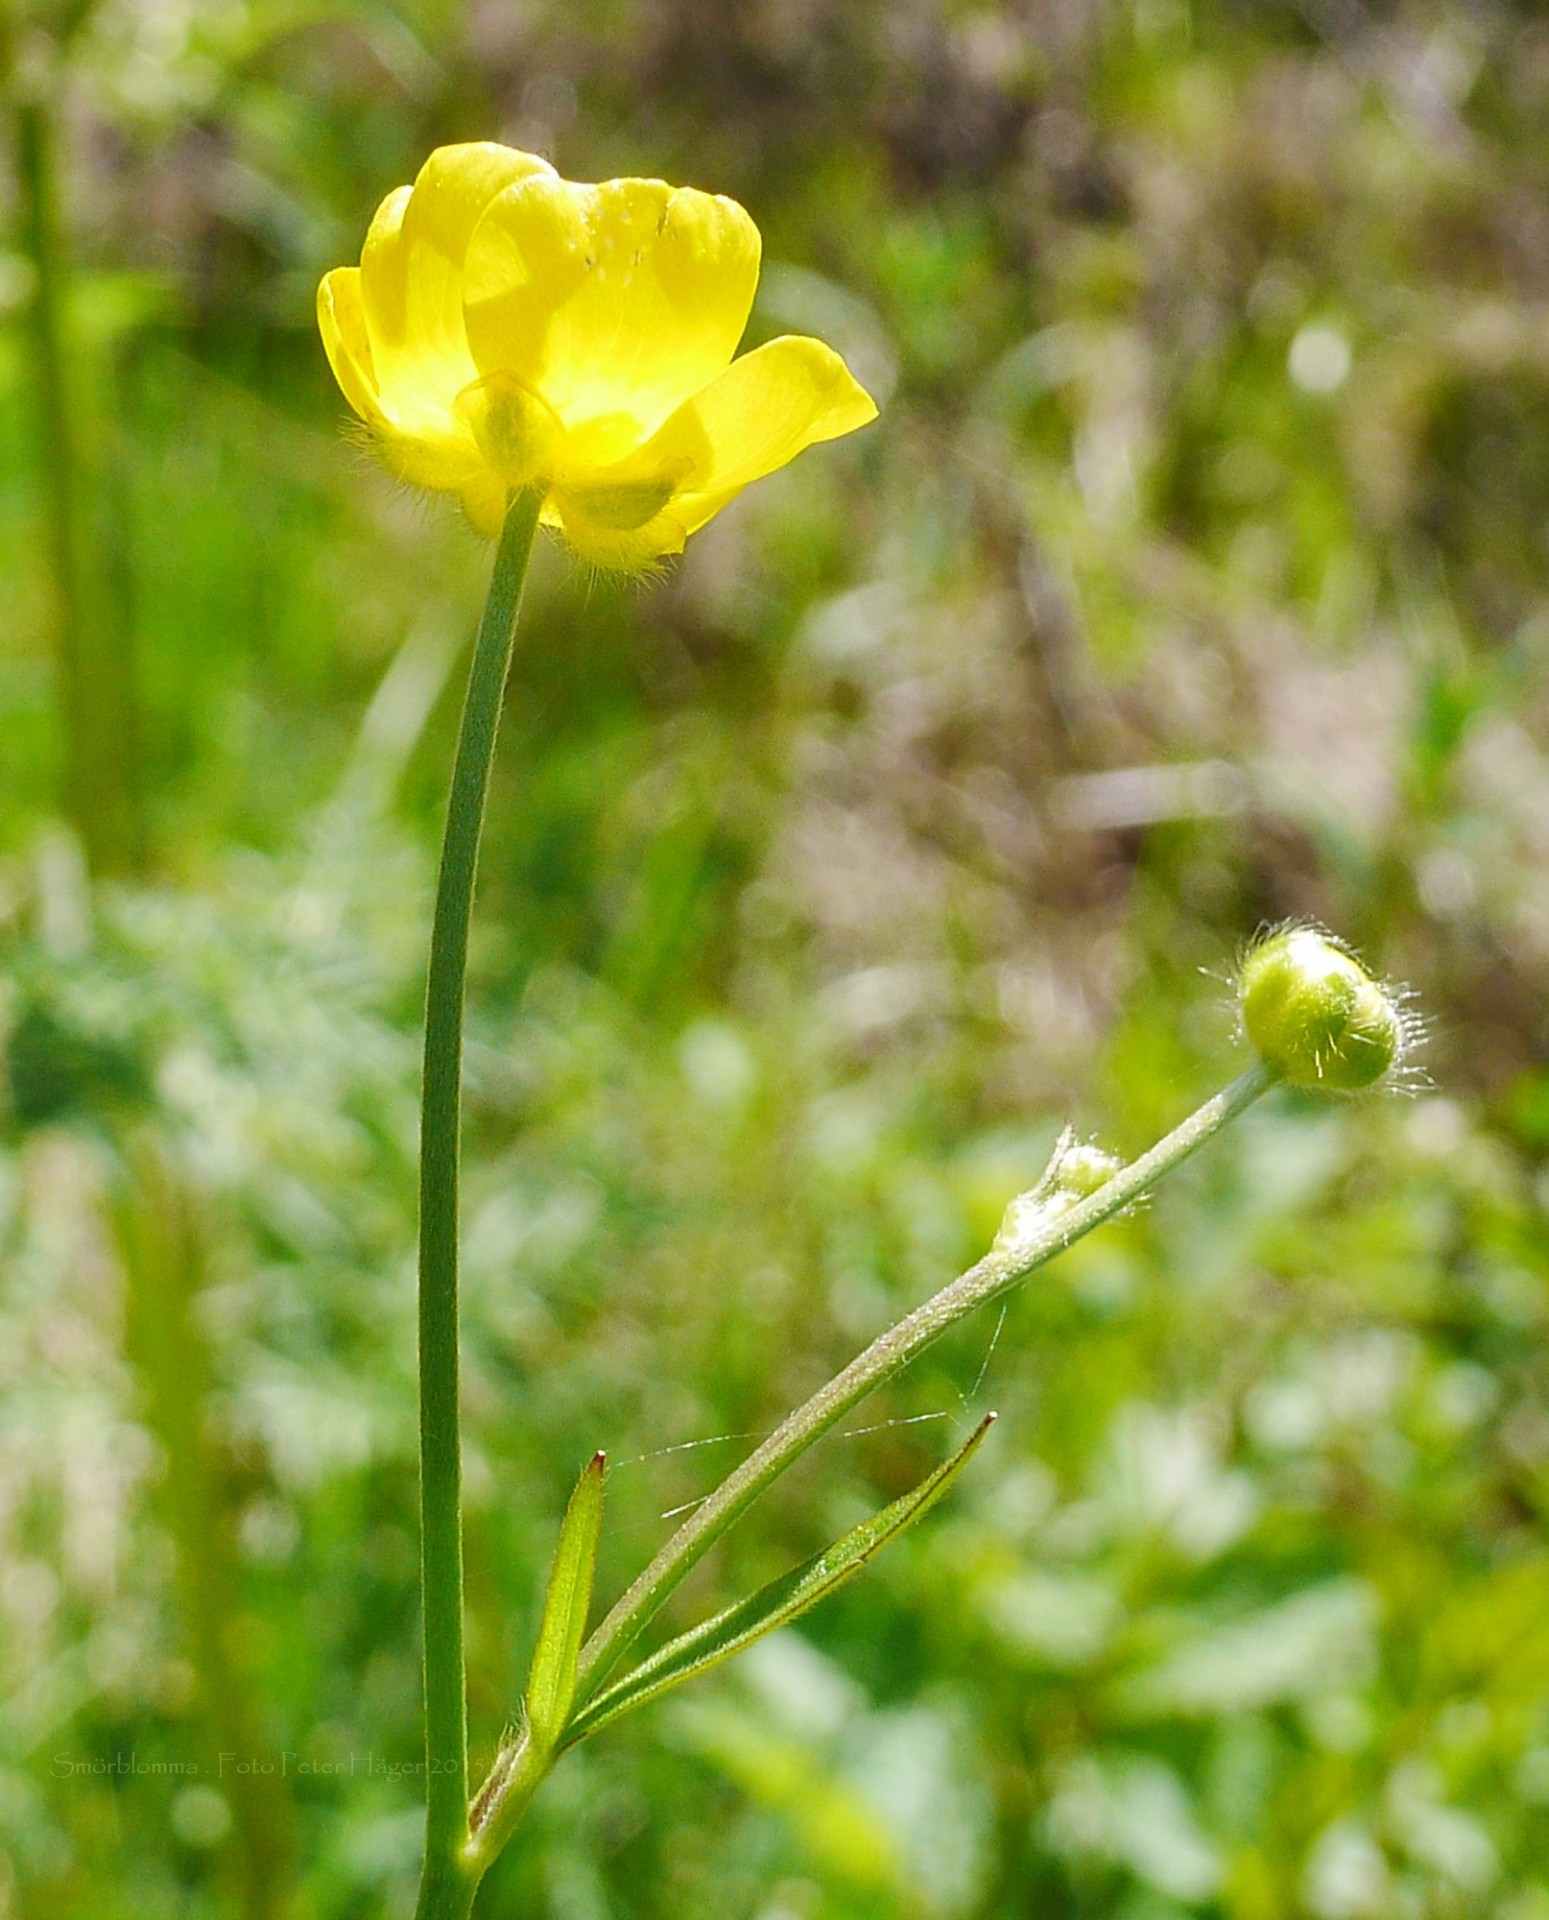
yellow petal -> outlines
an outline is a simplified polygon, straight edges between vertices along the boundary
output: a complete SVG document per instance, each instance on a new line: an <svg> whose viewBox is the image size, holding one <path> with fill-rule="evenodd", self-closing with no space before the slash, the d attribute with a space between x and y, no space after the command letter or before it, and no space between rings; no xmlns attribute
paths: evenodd
<svg viewBox="0 0 1549 1920"><path fill-rule="evenodd" d="M479 531L498 535L504 514L507 483L484 456L466 421L459 419L457 433L406 432L385 414L377 387L371 349L362 312L359 269L336 269L326 275L318 291L319 325L329 360L344 396L360 419L370 428L378 450L388 467L411 484L456 492Z"/></svg>
<svg viewBox="0 0 1549 1920"><path fill-rule="evenodd" d="M807 446L848 433L876 418L876 406L834 351L815 339L787 335L739 359L678 410L636 454L607 468L557 475L553 498L567 537L582 555L601 565L632 567L680 550L685 540L750 483L787 463Z"/></svg>
<svg viewBox="0 0 1549 1920"><path fill-rule="evenodd" d="M650 180L621 179L589 186L536 175L509 187L489 205L469 244L464 278L467 340L481 372L509 372L551 406L569 430L584 430L589 461L615 460L641 444L679 405L725 368L745 327L757 281L760 245L757 230L744 210L731 200Z"/></svg>
<svg viewBox="0 0 1549 1920"><path fill-rule="evenodd" d="M342 393L357 415L368 424L381 425L382 419L372 354L361 305L359 268L338 268L325 275L318 288L318 321L327 356Z"/></svg>
<svg viewBox="0 0 1549 1920"><path fill-rule="evenodd" d="M463 274L469 239L489 203L515 181L552 172L539 157L491 143L471 143L436 149L424 164L412 188L400 188L382 203L368 233L361 260L362 306L384 411L402 430L456 433L452 413L455 397L479 373L469 354L462 312Z"/></svg>
<svg viewBox="0 0 1549 1920"><path fill-rule="evenodd" d="M678 507L689 533L698 528L747 485L786 464L807 447L857 430L877 417L876 405L836 352L818 340L804 336L783 336L740 358L665 425L655 444L666 462L694 451L695 462L681 483Z"/></svg>

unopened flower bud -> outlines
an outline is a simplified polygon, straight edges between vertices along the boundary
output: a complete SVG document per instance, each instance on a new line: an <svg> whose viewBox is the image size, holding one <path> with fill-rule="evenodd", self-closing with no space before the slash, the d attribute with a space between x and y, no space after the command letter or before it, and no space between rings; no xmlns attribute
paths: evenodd
<svg viewBox="0 0 1549 1920"><path fill-rule="evenodd" d="M1407 1021L1393 995L1332 937L1312 926L1292 926L1271 934L1249 952L1240 971L1239 1000L1245 1036L1265 1064L1295 1086L1333 1092L1353 1092L1372 1086L1387 1076L1403 1053Z"/></svg>
<svg viewBox="0 0 1549 1920"><path fill-rule="evenodd" d="M1077 1141L1072 1128L1066 1128L1056 1145L1047 1168L1035 1188L1017 1196L1007 1208L994 1244L1001 1251L1022 1245L1041 1227L1055 1220L1105 1185L1124 1164L1115 1156L1094 1144Z"/></svg>
<svg viewBox="0 0 1549 1920"><path fill-rule="evenodd" d="M1072 1142L1059 1157L1053 1170L1056 1190L1075 1201L1087 1198L1110 1180L1121 1168L1123 1163L1113 1154L1093 1143Z"/></svg>

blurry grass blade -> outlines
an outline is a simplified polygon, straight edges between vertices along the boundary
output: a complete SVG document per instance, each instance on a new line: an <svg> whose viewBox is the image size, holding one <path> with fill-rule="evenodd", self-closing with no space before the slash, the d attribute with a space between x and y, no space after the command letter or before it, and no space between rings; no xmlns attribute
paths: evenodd
<svg viewBox="0 0 1549 1920"><path fill-rule="evenodd" d="M566 1509L548 1587L528 1685L526 1708L530 1738L541 1749L552 1750L564 1728L575 1694L577 1666L591 1601L603 1512L606 1456L600 1451L584 1468Z"/></svg>
<svg viewBox="0 0 1549 1920"><path fill-rule="evenodd" d="M962 1448L921 1484L808 1561L717 1616L672 1641L576 1714L565 1736L565 1746L573 1745L634 1707L642 1705L800 1616L859 1570L888 1542L936 1503L967 1464L997 1417L992 1412L979 1424Z"/></svg>

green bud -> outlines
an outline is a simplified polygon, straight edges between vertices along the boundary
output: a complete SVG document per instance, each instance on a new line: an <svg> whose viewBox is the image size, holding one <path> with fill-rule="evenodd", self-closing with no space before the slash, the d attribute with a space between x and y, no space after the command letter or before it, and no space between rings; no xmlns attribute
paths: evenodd
<svg viewBox="0 0 1549 1920"><path fill-rule="evenodd" d="M1079 1142L1069 1126L1062 1133L1044 1173L1034 1188L1014 1198L1007 1209L994 1243L995 1250L1011 1250L1027 1243L1035 1234L1105 1185L1124 1165L1117 1157L1092 1143Z"/></svg>
<svg viewBox="0 0 1549 1920"><path fill-rule="evenodd" d="M1407 1024L1392 995L1341 945L1316 927L1295 926L1270 934L1247 954L1240 972L1239 999L1245 1035L1264 1063L1293 1085L1325 1091L1354 1092L1374 1085L1388 1074L1403 1052Z"/></svg>
<svg viewBox="0 0 1549 1920"><path fill-rule="evenodd" d="M1118 1157L1093 1143L1072 1142L1060 1155L1054 1170L1056 1189L1074 1200L1085 1199L1104 1185L1121 1169L1123 1164Z"/></svg>

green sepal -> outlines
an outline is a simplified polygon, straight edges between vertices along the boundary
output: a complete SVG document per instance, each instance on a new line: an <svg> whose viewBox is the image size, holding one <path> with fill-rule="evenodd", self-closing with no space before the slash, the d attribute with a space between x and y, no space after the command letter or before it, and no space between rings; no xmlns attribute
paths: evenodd
<svg viewBox="0 0 1549 1920"><path fill-rule="evenodd" d="M564 1733L561 1750L569 1748L627 1712L650 1701L800 1616L858 1571L888 1542L936 1503L967 1464L997 1417L992 1412L980 1424L961 1449L915 1488L814 1557L737 1604L668 1643L631 1672L579 1710Z"/></svg>
<svg viewBox="0 0 1549 1920"><path fill-rule="evenodd" d="M578 1663L591 1602L603 1513L606 1457L599 1451L582 1471L566 1510L550 1576L525 1699L527 1733L532 1745L542 1752L554 1752L574 1704Z"/></svg>

